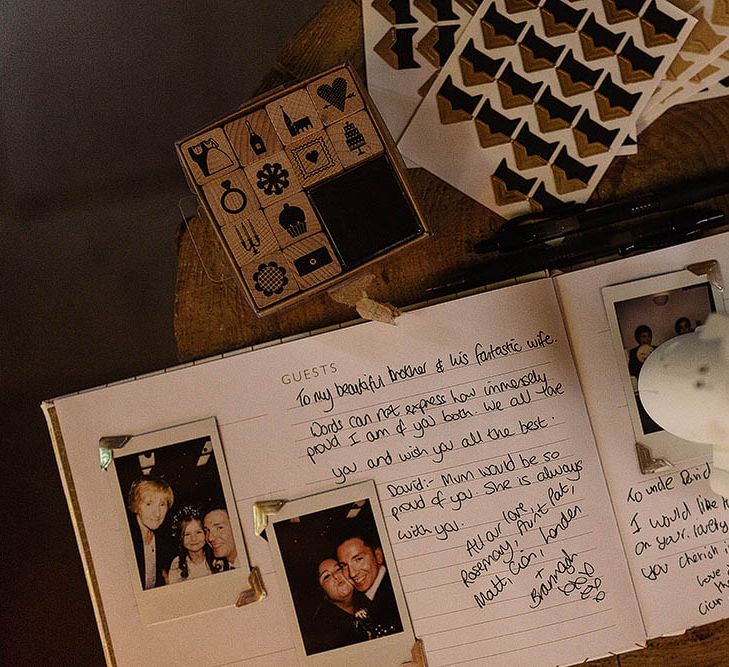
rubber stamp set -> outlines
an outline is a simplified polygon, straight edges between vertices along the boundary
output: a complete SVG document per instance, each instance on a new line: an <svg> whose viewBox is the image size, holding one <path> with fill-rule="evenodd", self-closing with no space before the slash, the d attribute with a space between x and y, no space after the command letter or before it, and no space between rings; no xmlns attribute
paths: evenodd
<svg viewBox="0 0 729 667"><path fill-rule="evenodd" d="M401 161L363 86L348 67L340 67L258 101L176 143L178 155L192 189L210 219L253 308L260 314L268 313L334 283L382 255L424 237L428 231L408 190Z"/></svg>

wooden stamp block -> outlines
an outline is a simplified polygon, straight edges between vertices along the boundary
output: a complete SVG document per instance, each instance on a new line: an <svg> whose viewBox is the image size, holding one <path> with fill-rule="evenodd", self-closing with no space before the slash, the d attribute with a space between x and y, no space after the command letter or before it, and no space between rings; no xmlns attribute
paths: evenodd
<svg viewBox="0 0 729 667"><path fill-rule="evenodd" d="M310 84L307 89L324 125L328 125L339 120L344 117L364 108L364 102L357 89L350 75L346 69L341 69Z"/></svg>
<svg viewBox="0 0 729 667"><path fill-rule="evenodd" d="M323 131L314 135L310 135L299 142L286 146L286 152L303 187L310 186L342 171L342 167L335 150L326 133Z"/></svg>
<svg viewBox="0 0 729 667"><path fill-rule="evenodd" d="M219 225L223 225L234 222L243 216L260 211L260 206L257 195L245 175L243 169L237 169L214 179L203 186L204 195Z"/></svg>
<svg viewBox="0 0 729 667"><path fill-rule="evenodd" d="M224 126L225 132L242 165L244 165L258 160L265 156L280 152L283 147L267 113L263 108L254 113L236 120Z"/></svg>
<svg viewBox="0 0 729 667"><path fill-rule="evenodd" d="M219 128L214 128L191 139L180 146L180 152L196 183L201 184L239 167L238 161L234 151L223 130Z"/></svg>
<svg viewBox="0 0 729 667"><path fill-rule="evenodd" d="M278 201L263 211L281 247L285 247L321 230L321 225L308 198L305 193L301 192L287 199Z"/></svg>
<svg viewBox="0 0 729 667"><path fill-rule="evenodd" d="M257 307L264 308L288 297L299 291L299 286L294 277L294 269L279 251L261 258L257 261L247 264L241 269L245 283L249 288L253 299Z"/></svg>
<svg viewBox="0 0 729 667"><path fill-rule="evenodd" d="M285 152L280 152L244 167L245 174L263 207L267 206L279 199L285 198L296 192L301 190L301 186L294 170Z"/></svg>
<svg viewBox="0 0 729 667"><path fill-rule="evenodd" d="M342 267L326 237L323 233L318 233L283 249L284 254L294 268L294 275L301 289L307 289L341 273Z"/></svg>
<svg viewBox="0 0 729 667"><path fill-rule="evenodd" d="M366 111L361 111L328 127L327 132L333 144L339 158L345 168L350 167L383 152L383 146L375 129Z"/></svg>
<svg viewBox="0 0 729 667"><path fill-rule="evenodd" d="M234 223L224 225L220 229L237 263L241 267L279 250L279 245L269 224L262 212L258 211L252 214L239 217Z"/></svg>
<svg viewBox="0 0 729 667"><path fill-rule="evenodd" d="M322 129L322 122L306 89L300 89L270 103L266 107L266 111L282 143L286 145L307 135Z"/></svg>

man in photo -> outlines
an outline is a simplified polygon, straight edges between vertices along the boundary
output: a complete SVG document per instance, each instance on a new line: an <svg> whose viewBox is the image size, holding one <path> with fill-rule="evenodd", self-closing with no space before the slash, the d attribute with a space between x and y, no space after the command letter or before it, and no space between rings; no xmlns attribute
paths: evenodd
<svg viewBox="0 0 729 667"><path fill-rule="evenodd" d="M225 570L237 567L237 550L234 539L232 528L227 510L223 508L213 508L206 513L203 522L203 526L206 540L212 549L214 558L220 561L220 569Z"/></svg>
<svg viewBox="0 0 729 667"><path fill-rule="evenodd" d="M374 636L383 636L399 632L403 629L391 580L385 562L381 546L366 536L364 532L357 534L352 534L341 540L337 549L337 559L343 565L345 574L352 582L357 591L364 594L369 603L367 605L368 614L374 624Z"/></svg>
<svg viewBox="0 0 729 667"><path fill-rule="evenodd" d="M169 546L164 539L158 539L156 532L163 523L174 500L174 494L168 483L161 478L147 476L136 479L130 486L127 507L134 516L130 520L132 539L142 585L145 590L165 585L167 574L165 569L171 560Z"/></svg>

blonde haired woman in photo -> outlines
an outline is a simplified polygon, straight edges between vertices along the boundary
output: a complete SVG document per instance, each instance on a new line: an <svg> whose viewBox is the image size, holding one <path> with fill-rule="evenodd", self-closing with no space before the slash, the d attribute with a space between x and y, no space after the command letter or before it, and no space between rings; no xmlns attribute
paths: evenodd
<svg viewBox="0 0 729 667"><path fill-rule="evenodd" d="M134 515L130 522L133 544L143 590L165 585L167 573L164 569L168 562L168 550L163 540L158 540L156 532L165 520L166 516L174 501L174 494L168 483L160 478L145 476L137 479L132 483L128 495L128 509Z"/></svg>

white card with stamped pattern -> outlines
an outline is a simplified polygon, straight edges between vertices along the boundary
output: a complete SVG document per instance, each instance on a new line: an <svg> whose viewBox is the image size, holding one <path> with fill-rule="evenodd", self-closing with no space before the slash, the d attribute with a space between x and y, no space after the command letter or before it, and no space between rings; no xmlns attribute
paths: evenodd
<svg viewBox="0 0 729 667"><path fill-rule="evenodd" d="M690 100L692 92L697 92L703 87L702 81L716 71L715 63L729 48L729 4L724 0L690 0L681 2L674 0L675 4L681 4L690 7L689 12L698 21L666 74L666 79L656 91L638 120L637 127L638 132L642 131L670 108Z"/></svg>
<svg viewBox="0 0 729 667"><path fill-rule="evenodd" d="M418 107L435 75L447 61L459 37L481 0L362 0L364 40L368 90L396 142Z"/></svg>
<svg viewBox="0 0 729 667"><path fill-rule="evenodd" d="M615 0L566 2L562 0L493 0L483 3L462 36L446 66L441 71L398 144L405 156L505 217L558 207L562 202L583 202L588 199L695 23L689 14L662 0Z"/></svg>

